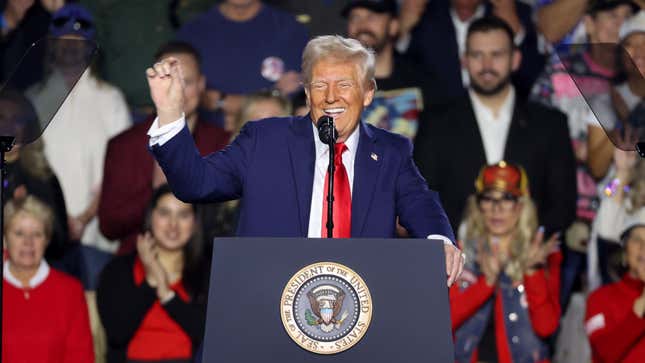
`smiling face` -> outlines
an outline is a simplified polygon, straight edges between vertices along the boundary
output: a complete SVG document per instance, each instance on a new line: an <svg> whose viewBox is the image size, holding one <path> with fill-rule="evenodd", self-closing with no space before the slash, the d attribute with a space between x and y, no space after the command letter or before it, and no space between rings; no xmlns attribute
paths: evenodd
<svg viewBox="0 0 645 363"><path fill-rule="evenodd" d="M37 270L42 260L48 241L44 222L32 214L24 212L19 212L9 221L6 233L6 246L9 260L11 263L12 267L25 271L33 271Z"/></svg>
<svg viewBox="0 0 645 363"><path fill-rule="evenodd" d="M469 74L471 81L471 86L477 93L485 95L494 95L500 93L509 85L512 72L519 68L521 57L519 52L512 46L512 41L504 31L500 30L492 30L485 32L476 32L470 35L467 40L467 48L464 57L462 61Z"/></svg>
<svg viewBox="0 0 645 363"><path fill-rule="evenodd" d="M195 214L192 206L179 200L171 194L167 193L159 198L156 207L152 210L151 223L152 234L160 248L170 251L175 251L183 248L189 241L195 229Z"/></svg>
<svg viewBox="0 0 645 363"><path fill-rule="evenodd" d="M339 134L338 142L344 142L355 129L359 122L363 109L371 103L375 91L373 82L366 82L357 63L350 61L340 61L332 59L321 59L312 66L311 80L305 89L311 110L311 117L315 124L320 117L327 115L334 119Z"/></svg>
<svg viewBox="0 0 645 363"><path fill-rule="evenodd" d="M372 48L379 55L396 34L398 31L398 21L392 17L389 13L380 13L369 10L365 8L358 7L351 10L348 17L348 21L347 32L350 37L359 40L365 47Z"/></svg>

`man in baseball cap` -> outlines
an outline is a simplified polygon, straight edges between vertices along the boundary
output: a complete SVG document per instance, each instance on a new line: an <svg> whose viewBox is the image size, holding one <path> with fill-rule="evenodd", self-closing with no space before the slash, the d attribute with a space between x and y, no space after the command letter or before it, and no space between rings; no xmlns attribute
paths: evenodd
<svg viewBox="0 0 645 363"><path fill-rule="evenodd" d="M398 133L411 139L415 137L418 126L425 118L424 109L428 108L428 103L433 99L429 96L428 75L415 64L395 50L395 42L399 33L400 25L397 15L397 2L393 0L360 0L349 2L340 14L347 19L347 35L359 41L365 46L372 49L376 55L375 74L378 90L371 105L364 110L362 115L364 120L373 125Z"/></svg>

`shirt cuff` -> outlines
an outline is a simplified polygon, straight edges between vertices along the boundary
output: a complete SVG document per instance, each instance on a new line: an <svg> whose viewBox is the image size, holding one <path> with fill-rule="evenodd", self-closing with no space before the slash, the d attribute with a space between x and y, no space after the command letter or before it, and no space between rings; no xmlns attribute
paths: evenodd
<svg viewBox="0 0 645 363"><path fill-rule="evenodd" d="M162 299L160 299L160 304L163 305L164 305L170 302L176 295L174 291L171 291L169 294Z"/></svg>
<svg viewBox="0 0 645 363"><path fill-rule="evenodd" d="M435 239L442 240L445 246L446 245L456 246L448 237L441 235L437 234L427 235L427 239Z"/></svg>
<svg viewBox="0 0 645 363"><path fill-rule="evenodd" d="M158 117L155 119L147 133L150 138L149 141L149 146L151 147L155 145L163 146L167 142L180 132L184 127L186 123L184 113L178 120L177 120L166 125L159 127L158 121Z"/></svg>

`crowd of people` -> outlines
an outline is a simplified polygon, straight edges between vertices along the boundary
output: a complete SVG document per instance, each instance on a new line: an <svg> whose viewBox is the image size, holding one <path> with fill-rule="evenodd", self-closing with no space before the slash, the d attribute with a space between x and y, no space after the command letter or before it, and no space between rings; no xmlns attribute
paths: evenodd
<svg viewBox="0 0 645 363"><path fill-rule="evenodd" d="M645 362L645 163L634 152L634 142L644 140L645 104L645 0L153 0L0 0L0 120L16 120L18 133L36 136L44 129L41 137L22 137L7 155L5 193L2 361L7 362L191 362L202 344L212 238L235 236L241 201L195 205L184 203L172 194L162 169L150 153L148 132L156 116L144 70L150 65L172 56L181 62L185 84L183 115L194 142L202 156L224 149L248 122L269 117L309 114L307 69L301 69L302 53L309 39L322 34L344 34L374 51L376 92L362 114L362 121L406 137L413 145L414 162L432 190L437 191L466 259L465 271L449 291L456 362L627 362ZM400 238L409 234L399 225Z"/></svg>

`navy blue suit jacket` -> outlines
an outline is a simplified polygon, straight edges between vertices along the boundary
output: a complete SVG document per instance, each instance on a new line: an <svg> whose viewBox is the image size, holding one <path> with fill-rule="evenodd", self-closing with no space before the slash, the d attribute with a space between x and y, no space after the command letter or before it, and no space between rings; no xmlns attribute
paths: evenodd
<svg viewBox="0 0 645 363"><path fill-rule="evenodd" d="M307 237L315 164L315 147L311 118L305 117L274 118L247 123L232 144L220 151L204 157L200 156L186 127L177 135L162 146L155 145L151 149L167 177L169 184L178 198L187 202L218 201L242 198L237 235L245 237ZM432 234L439 234L454 240L454 234L436 192L429 190L412 159L412 146L406 138L360 122L359 140L355 163L352 199L352 237L394 237L396 230L396 216L413 237L424 238Z"/></svg>

